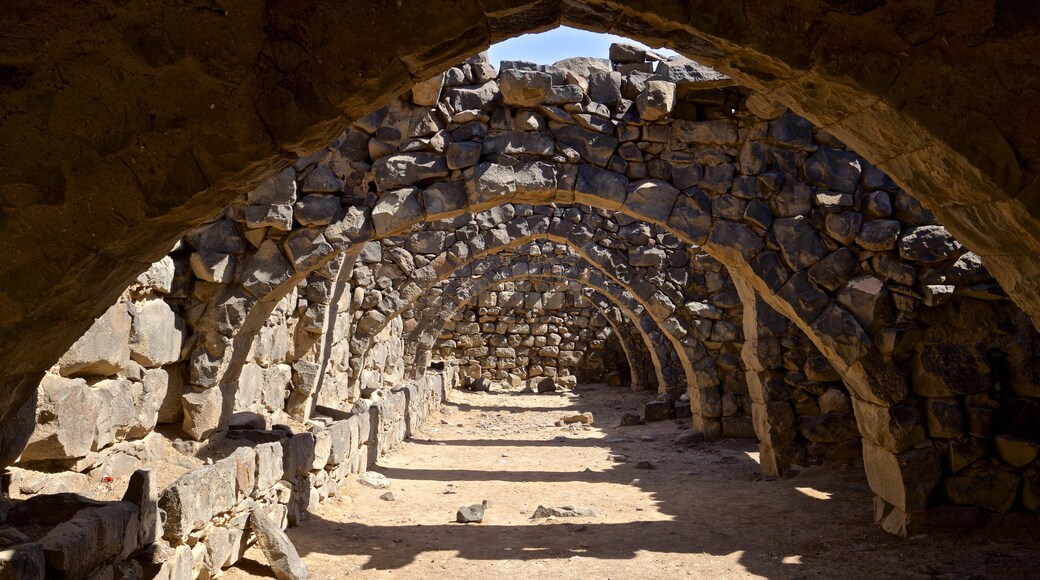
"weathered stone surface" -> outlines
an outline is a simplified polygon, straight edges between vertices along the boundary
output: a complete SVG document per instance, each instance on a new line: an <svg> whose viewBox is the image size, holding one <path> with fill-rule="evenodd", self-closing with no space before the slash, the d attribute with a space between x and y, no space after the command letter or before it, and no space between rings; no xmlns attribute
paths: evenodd
<svg viewBox="0 0 1040 580"><path fill-rule="evenodd" d="M856 242L865 249L876 251L887 251L895 248L900 232L901 226L899 222L895 220L873 220L863 224L856 238Z"/></svg>
<svg viewBox="0 0 1040 580"><path fill-rule="evenodd" d="M37 407L36 426L21 456L22 461L75 458L84 456L92 450L99 414L98 403L84 379L69 379L47 374L40 385L40 401Z"/></svg>
<svg viewBox="0 0 1040 580"><path fill-rule="evenodd" d="M447 176L449 172L446 160L443 156L431 153L420 152L418 153L408 153L390 156L379 160L373 166L376 181L381 190L386 191L412 186L420 183Z"/></svg>
<svg viewBox="0 0 1040 580"><path fill-rule="evenodd" d="M915 448L896 454L877 446L870 441L864 440L863 445L864 466L871 489L886 501L904 512L921 512L926 508L928 497L940 480L942 472L938 453L933 447L929 446Z"/></svg>
<svg viewBox="0 0 1040 580"><path fill-rule="evenodd" d="M292 266L274 240L265 240L253 255L244 262L241 278L241 286L258 298L268 295L280 284L290 277L292 270Z"/></svg>
<svg viewBox="0 0 1040 580"><path fill-rule="evenodd" d="M596 102L611 105L618 103L622 99L621 90L621 86L622 78L621 74L615 71L608 72L604 71L591 71L588 76L588 87L586 91L591 99Z"/></svg>
<svg viewBox="0 0 1040 580"><path fill-rule="evenodd" d="M197 441L207 438L221 427L221 421L225 414L229 417L231 413L225 410L230 401L225 401L220 387L213 387L196 392L184 393L182 397L183 411L183 420L182 427L185 433Z"/></svg>
<svg viewBox="0 0 1040 580"><path fill-rule="evenodd" d="M482 504L473 504L475 505L463 506L458 509L456 516L456 523L481 523L484 517L485 511L485 506Z"/></svg>
<svg viewBox="0 0 1040 580"><path fill-rule="evenodd" d="M664 118L671 113L675 105L675 83L664 81L652 80L647 83L646 87L640 94L636 101L640 116L643 120L654 121Z"/></svg>
<svg viewBox="0 0 1040 580"><path fill-rule="evenodd" d="M531 519L539 519L553 517L600 517L599 513L592 509L587 507L566 505L562 506L545 506L539 505L531 516Z"/></svg>
<svg viewBox="0 0 1040 580"><path fill-rule="evenodd" d="M981 461L955 475L946 477L943 483L943 491L950 501L958 505L971 505L980 506L990 510L1002 513L1008 511L1013 506L1021 480L1019 476Z"/></svg>
<svg viewBox="0 0 1040 580"><path fill-rule="evenodd" d="M473 169L473 179L466 181L467 193L470 205L476 205L511 194L516 191L515 172L512 167L491 163L482 163Z"/></svg>
<svg viewBox="0 0 1040 580"><path fill-rule="evenodd" d="M191 254L190 263L193 273L201 280L218 283L229 283L233 281L237 262L231 254L202 251Z"/></svg>
<svg viewBox="0 0 1040 580"><path fill-rule="evenodd" d="M822 148L807 159L805 165L806 174L812 184L839 192L848 193L854 193L862 171L861 161L856 156L845 151L828 148Z"/></svg>
<svg viewBox="0 0 1040 580"><path fill-rule="evenodd" d="M138 276L135 283L140 286L152 290L161 294L168 294L172 291L176 268L176 265L170 256L164 256L162 259L154 263L143 273Z"/></svg>
<svg viewBox="0 0 1040 580"><path fill-rule="evenodd" d="M292 543L279 526L272 519L269 511L255 508L249 517L249 524L277 580L306 580L308 576L308 570Z"/></svg>
<svg viewBox="0 0 1040 580"><path fill-rule="evenodd" d="M513 69L505 69L499 76L499 84L504 104L513 106L530 107L536 107L544 101L552 84L552 77L544 72Z"/></svg>
<svg viewBox="0 0 1040 580"><path fill-rule="evenodd" d="M377 235L383 236L395 233L416 222L421 221L424 217L424 212L418 188L407 188L385 192L372 210L372 220Z"/></svg>
<svg viewBox="0 0 1040 580"><path fill-rule="evenodd" d="M899 241L899 252L901 257L908 260L927 263L940 262L955 256L962 246L952 236L943 226L933 225L911 228L903 232Z"/></svg>
<svg viewBox="0 0 1040 580"><path fill-rule="evenodd" d="M127 530L136 523L135 519L137 507L125 502L116 502L100 507L82 509L69 521L59 524L38 541L42 545L48 569L68 578L84 578L99 568L101 564L123 552Z"/></svg>
<svg viewBox="0 0 1040 580"><path fill-rule="evenodd" d="M113 375L129 365L130 359L129 336L131 330L132 320L124 303L117 303L109 308L91 327L61 358L58 362L60 373L65 376Z"/></svg>
<svg viewBox="0 0 1040 580"><path fill-rule="evenodd" d="M607 170L592 165L583 164L579 166L577 180L575 186L575 201L611 208L620 208L625 201L629 185L629 181L626 176Z"/></svg>
<svg viewBox="0 0 1040 580"><path fill-rule="evenodd" d="M618 145L618 140L612 136L571 125L563 125L551 123L550 126L553 134L556 139L577 151L583 159L601 167L607 166Z"/></svg>
<svg viewBox="0 0 1040 580"><path fill-rule="evenodd" d="M304 226L318 226L330 224L340 208L340 200L338 196L326 194L311 194L305 196L295 203L293 213L297 222Z"/></svg>
<svg viewBox="0 0 1040 580"><path fill-rule="evenodd" d="M444 84L444 74L438 74L429 79L415 84L412 89L412 102L417 105L431 107L436 105L440 98Z"/></svg>
<svg viewBox="0 0 1040 580"><path fill-rule="evenodd" d="M800 270L811 267L827 255L827 249L813 228L803 216L777 219L773 221L772 230L781 249L783 257L793 270Z"/></svg>
<svg viewBox="0 0 1040 580"><path fill-rule="evenodd" d="M154 299L133 303L130 311L132 318L130 341L131 358L145 367L157 367L177 361L181 358L181 349L185 332L183 322L164 300Z"/></svg>
<svg viewBox="0 0 1040 580"><path fill-rule="evenodd" d="M680 194L679 190L673 187L666 182L658 180L647 180L632 184L625 199L624 210L630 215L644 219L651 222L663 223L667 221L670 216L672 208Z"/></svg>
<svg viewBox="0 0 1040 580"><path fill-rule="evenodd" d="M942 342L943 343L926 343L913 361L913 391L920 395L930 397L947 397L955 395L981 392L988 388L989 367L974 349L966 345Z"/></svg>

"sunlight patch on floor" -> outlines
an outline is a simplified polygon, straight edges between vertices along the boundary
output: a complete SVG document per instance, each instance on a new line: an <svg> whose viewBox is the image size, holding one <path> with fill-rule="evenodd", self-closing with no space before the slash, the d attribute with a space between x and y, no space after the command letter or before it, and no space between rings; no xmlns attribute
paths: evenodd
<svg viewBox="0 0 1040 580"><path fill-rule="evenodd" d="M810 487L795 487L795 490L811 498L822 500L828 500L832 498L832 493L820 491Z"/></svg>

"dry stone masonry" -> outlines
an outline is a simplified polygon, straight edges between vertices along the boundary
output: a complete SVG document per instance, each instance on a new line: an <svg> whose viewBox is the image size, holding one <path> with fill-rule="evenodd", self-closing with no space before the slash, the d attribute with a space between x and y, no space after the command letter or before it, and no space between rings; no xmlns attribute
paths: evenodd
<svg viewBox="0 0 1040 580"><path fill-rule="evenodd" d="M550 66L505 61L497 71L482 55L451 68L354 123L333 142L233 201L215 220L189 231L136 281L45 374L26 410L27 442L3 480L9 501L0 510L0 530L25 528L19 505L65 506L41 535L5 535L0 578L131 576L136 570L170 579L217 577L254 540L268 548L281 541L280 529L306 521L308 512L408 436L464 377L508 384L602 382L649 390L646 418L688 416L702 438L756 437L765 475L782 476L793 465L863 460L878 525L899 536L919 532L932 505L951 504L980 513L1040 509L1040 386L1037 332L973 253L891 179L832 135L783 107L771 107L724 75L686 59L666 59L618 45L609 59L575 58ZM87 541L84 525L100 547L94 560L74 559Z"/></svg>

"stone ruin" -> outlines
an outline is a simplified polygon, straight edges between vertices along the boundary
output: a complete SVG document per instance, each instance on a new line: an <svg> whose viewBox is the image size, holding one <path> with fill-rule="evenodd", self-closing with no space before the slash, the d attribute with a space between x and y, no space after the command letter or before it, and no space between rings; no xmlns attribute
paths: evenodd
<svg viewBox="0 0 1040 580"><path fill-rule="evenodd" d="M923 530L938 505L976 514L1040 509L1040 386L1037 331L982 264L917 200L831 134L783 107L771 106L720 73L683 58L666 59L618 44L607 59L573 58L549 66L504 61L498 71L481 55L451 68L356 122L337 139L228 205L215 219L184 234L163 259L153 263L48 371L22 413L32 434L3 478L7 501L0 512L0 578L215 578L257 538L249 519L261 514L281 528L306 522L308 511L410 435L450 391L476 378L534 388L547 378L564 388L592 379L647 392L646 419L687 418L704 439L757 438L763 475L779 477L798 465L861 462L873 493L875 522L889 533L906 536Z"/></svg>

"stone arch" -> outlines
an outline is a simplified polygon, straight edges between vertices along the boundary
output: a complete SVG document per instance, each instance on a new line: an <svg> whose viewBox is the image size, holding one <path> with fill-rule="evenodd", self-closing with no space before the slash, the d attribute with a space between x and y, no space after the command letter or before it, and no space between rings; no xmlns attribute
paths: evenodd
<svg viewBox="0 0 1040 580"><path fill-rule="evenodd" d="M462 305L460 300L473 298L487 288L506 281L549 278L560 281L570 280L594 289L601 295L607 298L624 313L638 331L652 358L657 379L661 383L667 380L661 371L668 349L674 349L674 345L660 337L663 333L652 315L622 287L605 276L589 264L580 262L573 266L550 265L538 262L518 262L511 260L491 257L486 259L487 265L486 273L471 283L466 278L453 279L445 293L453 298L447 305L441 305L442 312L437 315L425 316L409 335L406 344L413 356L415 372L420 372L428 365L429 351L442 324Z"/></svg>
<svg viewBox="0 0 1040 580"><path fill-rule="evenodd" d="M634 215L672 227L689 242L700 242L754 287L767 303L795 321L842 372L864 410L861 431L874 435L871 449L877 465L886 465L887 473L874 473L872 484L886 498L881 515L906 522L909 511L917 511L920 501L908 502L906 468L910 463L935 465L935 449L911 453L907 441L891 437L893 407L903 403L909 392L904 361L894 361L888 348L895 337L885 325L874 326L872 317L856 316L879 305L874 301L885 290L874 280L844 280L845 301L828 296L805 271L810 265L797 241L814 226L807 220L785 215L764 225L765 214L747 212L756 196L744 207L735 193L716 208L715 200L695 191L680 190L660 179L621 182L609 173L616 173L575 150L577 157L537 161L523 159L514 164L500 157L489 157L461 176L472 188L460 205L444 205L444 191L433 192L434 206L441 203L440 211L432 210L430 188L419 191L420 181L376 190L386 195L373 199L372 222L366 226L359 204L347 209L331 229L309 228L259 242L259 252L248 258L242 273L245 293L228 292L211 314L200 319L211 341L203 341L194 378L203 386L222 384L225 362L240 321L257 301L271 301L290 288L282 285L324 263L351 242L394 234L398 229L445 213L485 209L512 199L566 203L581 199L591 205L615 209L622 207ZM933 230L916 230L915 224L912 242L937 243L927 251L959 252L955 242ZM910 300L939 302L963 284L935 284L922 277L923 297L910 296ZM723 118L690 127L691 131L707 131L709 140L725 141L714 145L731 145ZM777 194L775 176L751 172L757 179L740 183L758 193ZM817 162L848 161L837 147L828 147ZM843 198L826 196L813 202L840 210ZM798 125L786 115L776 121L777 132ZM699 175L700 185L720 177L718 169ZM825 244L819 263L840 252ZM932 484L921 484L912 494L927 497ZM890 490L879 477L894 475L898 483ZM835 224L838 237L848 234L841 218ZM587 191L591 182L610 184L593 192ZM715 130L724 131L726 139L719 139ZM738 217L733 208L745 210ZM773 134L772 122L765 129ZM361 233L368 226L375 231ZM920 479L926 483L932 473ZM206 403L219 402L219 396Z"/></svg>
<svg viewBox="0 0 1040 580"><path fill-rule="evenodd" d="M576 279L582 284L601 290L596 280L605 280L596 270L588 268L575 272L573 268L562 268L534 263L527 267L505 259L497 268L493 267L474 282L467 280L453 280L445 290L445 294L454 298L445 305L438 303L439 312L435 315L423 316L423 322L408 335L407 344L414 348L414 358L417 368L423 368L429 361L429 353L443 324L483 290L506 281L534 278L563 279ZM694 428L701 430L707 439L717 439L721 436L747 437L745 428L737 427L728 433L713 413L705 416L694 391L690 393ZM648 344L652 342L645 331L647 327L652 327L654 321L644 316L636 326ZM753 418L757 412L763 415L759 422L776 421L764 415L775 411L764 406L753 407L749 410ZM654 359L655 365L661 357L659 353ZM629 319L633 318L631 311L626 313ZM638 308L638 304L633 302L631 307ZM655 355L652 348L651 356ZM605 296L609 295L600 291Z"/></svg>
<svg viewBox="0 0 1040 580"><path fill-rule="evenodd" d="M859 457L860 439L849 394L832 367L821 357L790 361L790 349L783 343L798 338L799 332L791 332L789 321L758 298L752 288L745 282L737 280L736 287L744 303L743 320L745 339L741 354L747 368L746 379L755 414L754 428L760 445L760 462L763 473L774 477L783 476L794 463L803 465L807 462L805 441L796 441L799 437L809 439L817 460L850 460ZM810 385L814 388L808 391L799 390Z"/></svg>
<svg viewBox="0 0 1040 580"><path fill-rule="evenodd" d="M460 242L434 259L402 287L393 291L380 302L379 308L368 311L359 326L358 336L371 338L381 332L387 323L397 317L416 299L436 284L452 275L455 271L485 257L538 240L548 240L567 245L574 252L633 296L644 308L652 313L665 338L672 342L684 374L682 388L696 389L694 363L706 356L704 349L695 352L687 341L682 340L692 333L683 319L671 316L676 306L665 308L657 298L658 290L653 285L638 279L624 269L629 266L615 263L609 254L593 253L591 237L583 244L571 222L562 222L550 232L549 219L527 220L521 219L517 222L509 222L505 231L492 231L493 235L485 235L482 249L473 251ZM659 386L663 388L675 381L662 381Z"/></svg>
<svg viewBox="0 0 1040 580"><path fill-rule="evenodd" d="M958 234L980 252L1019 302L1037 316L1035 216L1028 203L1037 153L1034 139L1015 129L1037 113L1018 88L987 82L992 63L983 47L1005 53L1007 36L1026 53L1036 53L1032 22L1011 8L985 7L967 35L958 30L961 18L935 18L935 35L908 35L902 23L918 21L916 7L841 7L805 2L792 7L763 8L754 14L708 2L643 5L577 1L488 7L473 1L455 7L456 18L428 18L438 4L366 12L372 34L341 35L326 33L327 22L303 19L281 7L257 7L226 14L171 14L166 7L114 10L103 23L73 5L53 12L25 14L8 40L11 54L29 54L16 69L12 98L21 103L53 92L52 83L36 71L64 67L63 96L51 106L28 110L3 126L4 143L33 144L13 150L5 184L28 194L5 217L3 246L41 248L63 260L39 260L33 251L13 252L5 263L8 280L24 280L4 298L11 326L4 336L7 384L14 385L3 404L5 424L26 399L42 373L129 281L190 223L223 205L237 188L255 184L301 152L328 140L345 124L342 115L357 119L373 104L496 40L564 23L664 44L709 63L772 99L789 104L862 151L937 210ZM162 27L175 44L167 53L103 45L94 58L81 58L75 39L97 35L124 39L133 48L143 21ZM54 28L57 22L70 30L69 39L38 53L28 31ZM156 120L152 124L115 123L108 107L117 94L140 109L127 118ZM57 171L25 172L32 162L42 155ZM154 70L166 69L171 83L156 90ZM341 8L318 2L310 14L335 14ZM83 133L79 120L85 118L108 129ZM39 206L66 202L61 210L42 218ZM229 134L208 121L220 118L237 128ZM228 17L235 18L239 37L227 39ZM98 69L121 71L100 85ZM59 234L78 217L77 237ZM921 79L948 86L948 91L930 91ZM1000 59L999 70L1011 72L1018 62ZM865 64L863 53L887 64L879 67ZM334 63L341 68L331 71L315 63ZM365 60L344 59L341 55L368 55ZM113 211L122 217L114 225L107 219ZM54 331L54 319L67 321Z"/></svg>
<svg viewBox="0 0 1040 580"><path fill-rule="evenodd" d="M631 322L620 308L614 304L615 299L610 298L593 289L586 288L576 282L569 280L541 279L550 283L556 292L565 292L578 297L582 303L590 306L593 311L603 318L621 349L629 370L628 377L631 390L646 390L656 386L656 373L644 334L639 324ZM502 284L488 286L479 293L460 287L465 294L470 297L462 309L473 305L473 300L483 292L501 288ZM471 284L479 286L483 278L470 278ZM415 376L421 371L412 364L410 376ZM429 302L420 318L428 318L425 314L425 310L435 308ZM434 346L440 345L439 339ZM537 280L532 278L523 281Z"/></svg>
<svg viewBox="0 0 1040 580"><path fill-rule="evenodd" d="M501 164L497 147L511 148L511 134L492 145L483 144L474 160L456 173L460 181L442 181L444 169L436 169L436 154L393 154L375 163L371 183L378 195L371 207L355 205L340 211L330 226L294 230L284 240L285 255L274 240L264 240L255 256L245 263L241 279L245 292L229 295L236 301L247 293L265 296L289 289L297 277L324 263L341 248L356 247L371 240L403 233L418 223L486 210L508 202L582 204L624 213L667 229L687 244L697 245L727 266L732 275L745 279L769 305L793 320L840 372L862 406L871 405L871 413L862 413L861 432L874 434L876 465L894 466L886 473L871 474L874 480L895 478L901 487L885 491L898 521L922 502L906 502L907 479L903 453L907 441L889 437L891 406L902 402L909 394L906 368L878 348L888 334L887 322L878 319L880 302L888 300L882 280L852 278L861 270L843 246L855 242L891 252L899 239L913 251L923 250L951 263L961 247L940 228L914 225L902 233L900 221L878 219L857 235L841 210L859 186L881 192L872 203L902 195L880 177L862 169L863 160L834 147L818 150L812 162L826 168L817 179L838 192L812 197L813 188L795 179L789 184L782 173L766 171L752 160L738 181L730 164L702 165L695 158L679 155L680 165L658 178L631 181L626 176L602 167L606 160L601 151L573 149L597 138L586 129L576 141L559 132L572 158L531 155L534 159ZM667 140L681 152L692 143L718 153L718 148L733 150L741 141L740 123L748 123L748 139L768 128L769 135L805 132L797 118L787 115L766 124L745 116L743 121L710 120L702 124L675 122ZM817 205L838 217L815 226L804 215ZM795 137L767 137L776 147L804 148ZM927 285L931 300L940 300L957 286ZM207 322L227 319L225 304L217 304ZM785 201L778 209L761 200L778 196ZM915 496L928 496L933 484L916 487ZM912 224L929 217L910 213L906 219ZM424 167L433 158L434 170ZM820 266L811 276L806 270ZM615 139L606 148L618 147ZM928 464L937 465L930 454Z"/></svg>

